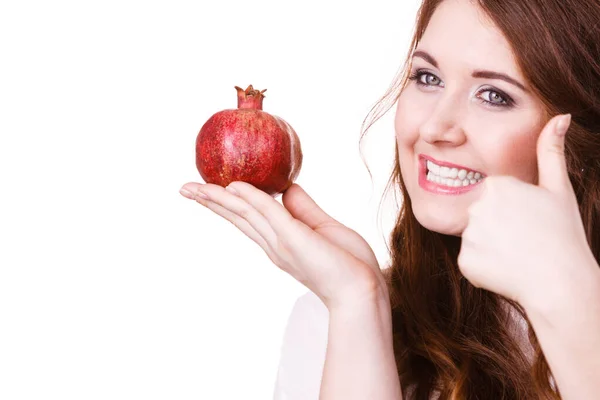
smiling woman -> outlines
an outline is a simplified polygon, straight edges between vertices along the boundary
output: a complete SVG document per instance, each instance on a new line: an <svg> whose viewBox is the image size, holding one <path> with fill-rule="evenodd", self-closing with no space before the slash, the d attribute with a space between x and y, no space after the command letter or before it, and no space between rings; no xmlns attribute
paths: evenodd
<svg viewBox="0 0 600 400"><path fill-rule="evenodd" d="M600 308L600 275L597 264L600 257L600 104L600 3L594 0L422 0L409 53L401 73L365 120L364 133L395 104L396 159L387 190L398 187L404 199L390 241L392 266L383 271L391 302L394 356L404 399L490 399L593 398L599 389L594 382L600 381ZM357 392L358 383L350 377L361 376L364 387L389 384L388 398L394 398L394 387L387 380L371 381L370 368L358 362L342 370L327 370L342 357L331 350L332 345L349 340L336 337L335 322L320 301L311 292L298 301L292 313L284 342L275 399L322 399L337 377ZM542 314L533 304L543 304L557 314ZM352 349L345 361L356 361L359 348ZM490 216L484 223L474 217L483 214ZM354 330L348 325L343 334L350 336ZM522 211L535 204L535 212ZM329 322L329 334L321 328ZM476 270L494 263L494 268ZM517 287L526 288L514 296ZM570 112L571 116L552 118Z"/></svg>
<svg viewBox="0 0 600 400"><path fill-rule="evenodd" d="M600 185L600 63L599 29L594 30L600 17L600 4L594 1L549 0L534 2L515 0L425 0L419 12L415 37L403 73L372 113L367 128L380 117L383 102L397 101L395 124L397 148L395 167L390 182L401 189L404 201L391 240L393 266L384 272L391 292L396 358L404 394L424 399L436 393L443 398L552 398L574 392L567 378L575 387L576 373L565 379L563 371L548 368L547 356L540 347L538 327L532 325L524 305L500 295L474 286L465 280L458 265L461 237L469 222L469 207L480 199L486 176L508 176L533 185L540 181L539 161L540 133L553 115L570 112L573 118L565 145L566 167L578 203L587 242L597 262L600 256ZM553 383L559 374L558 387Z"/></svg>
<svg viewBox="0 0 600 400"><path fill-rule="evenodd" d="M187 183L180 192L228 220L261 246L274 263L312 291L295 304L284 339L275 395L276 400L429 399L592 399L600 392L600 100L600 3L596 0L423 0L407 60L397 80L368 116L364 132L396 103L394 168L387 188L400 188L403 202L390 238L391 266L382 271L368 243L359 234L332 218L296 183L283 193L282 204L247 182L233 182L226 188L212 184Z"/></svg>

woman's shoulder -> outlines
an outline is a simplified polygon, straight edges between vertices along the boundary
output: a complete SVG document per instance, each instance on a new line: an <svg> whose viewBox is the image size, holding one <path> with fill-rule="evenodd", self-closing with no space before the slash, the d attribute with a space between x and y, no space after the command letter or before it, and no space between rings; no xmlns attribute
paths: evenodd
<svg viewBox="0 0 600 400"><path fill-rule="evenodd" d="M280 357L276 380L274 400L312 399L318 400L322 373L326 356L329 314L328 310L321 300L311 290L297 299L293 306L286 326L283 340L280 350Z"/></svg>

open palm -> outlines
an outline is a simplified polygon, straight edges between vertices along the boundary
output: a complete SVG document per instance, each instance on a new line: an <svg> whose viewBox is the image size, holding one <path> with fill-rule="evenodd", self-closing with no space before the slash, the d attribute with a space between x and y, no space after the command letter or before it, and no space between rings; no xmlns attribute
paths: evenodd
<svg viewBox="0 0 600 400"><path fill-rule="evenodd" d="M310 289L328 305L341 302L354 301L373 293L374 289L383 287L383 278L374 253L366 241L356 232L340 223L324 212L299 185L293 184L283 195L282 200L283 206L272 197L249 184L244 182L233 182L225 189L217 185L192 183L184 185L182 194L197 201L229 221L260 246L277 266L291 275ZM200 194L207 196L203 199Z"/></svg>

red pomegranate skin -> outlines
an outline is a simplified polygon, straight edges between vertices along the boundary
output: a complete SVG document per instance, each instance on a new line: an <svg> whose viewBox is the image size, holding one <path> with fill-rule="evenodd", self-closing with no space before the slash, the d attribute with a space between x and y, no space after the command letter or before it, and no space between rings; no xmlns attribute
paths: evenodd
<svg viewBox="0 0 600 400"><path fill-rule="evenodd" d="M229 109L218 112L211 116L202 127L196 139L196 166L204 181L225 187L233 181L244 181L273 196L284 191L292 185L300 171L303 157L299 139L292 127L284 120L261 110L264 93L253 89L251 84L246 90L236 87L238 91L238 109Z"/></svg>

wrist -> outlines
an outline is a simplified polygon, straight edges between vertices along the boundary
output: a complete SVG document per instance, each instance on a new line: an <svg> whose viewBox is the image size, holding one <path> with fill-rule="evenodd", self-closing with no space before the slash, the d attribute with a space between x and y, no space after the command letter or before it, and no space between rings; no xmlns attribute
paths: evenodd
<svg viewBox="0 0 600 400"><path fill-rule="evenodd" d="M380 333L381 338L392 343L392 318L390 302L387 293L387 289L381 287L367 294L340 302L328 307L329 315L330 333L333 326L343 326L347 334L349 329L355 332L374 329Z"/></svg>
<svg viewBox="0 0 600 400"><path fill-rule="evenodd" d="M334 310L342 310L374 304L389 303L389 298L387 285L382 274L374 271L363 272L354 275L351 281L339 282L337 286L330 291L329 296L322 298L323 302L330 312Z"/></svg>
<svg viewBox="0 0 600 400"><path fill-rule="evenodd" d="M572 265L568 270L564 269L568 274L553 281L540 290L533 292L521 303L532 322L536 320L542 321L553 326L555 321L561 325L575 315L579 315L591 305L600 300L600 269L592 255L591 260Z"/></svg>
<svg viewBox="0 0 600 400"><path fill-rule="evenodd" d="M390 303L388 290L384 282L372 282L364 282L360 287L349 290L332 300L325 303L330 313L338 313L342 314L346 312L351 312L362 309L368 310L374 307L390 309Z"/></svg>

